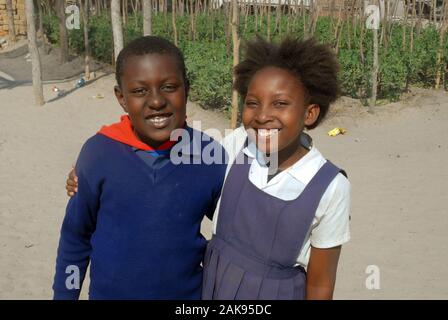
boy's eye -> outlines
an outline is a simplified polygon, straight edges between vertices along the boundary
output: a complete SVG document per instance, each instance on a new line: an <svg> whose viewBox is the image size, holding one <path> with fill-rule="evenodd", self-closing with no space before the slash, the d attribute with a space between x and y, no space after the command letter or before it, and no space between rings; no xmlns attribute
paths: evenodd
<svg viewBox="0 0 448 320"><path fill-rule="evenodd" d="M168 85L165 85L161 88L165 91L168 92L174 92L178 87L177 85L171 84L167 84Z"/></svg>
<svg viewBox="0 0 448 320"><path fill-rule="evenodd" d="M279 107L283 107L288 105L288 102L286 101L275 101L274 104L274 106Z"/></svg>

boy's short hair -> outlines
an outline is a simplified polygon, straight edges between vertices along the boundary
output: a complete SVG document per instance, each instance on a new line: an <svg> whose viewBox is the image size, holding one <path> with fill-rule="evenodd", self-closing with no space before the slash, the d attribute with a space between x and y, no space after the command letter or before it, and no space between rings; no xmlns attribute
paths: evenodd
<svg viewBox="0 0 448 320"><path fill-rule="evenodd" d="M185 86L186 92L188 95L189 83L183 55L179 48L169 41L163 38L155 36L144 36L136 39L127 44L120 52L117 58L116 65L116 79L117 83L121 88L121 79L127 58L135 56L142 56L148 54L160 54L162 55L167 54L172 56L175 60L182 74Z"/></svg>
<svg viewBox="0 0 448 320"><path fill-rule="evenodd" d="M245 98L250 81L257 71L269 66L278 67L289 71L299 78L307 93L306 101L310 104L316 104L320 106L320 113L318 118L313 125L306 127L310 129L314 128L320 123L327 113L330 104L338 98L340 91L338 76L339 65L336 57L332 50L326 45L318 43L315 39L302 40L295 38L287 37L278 44L267 41L258 35L255 40L247 42L244 49L245 55L244 59L235 67L235 82L234 86L243 99Z"/></svg>

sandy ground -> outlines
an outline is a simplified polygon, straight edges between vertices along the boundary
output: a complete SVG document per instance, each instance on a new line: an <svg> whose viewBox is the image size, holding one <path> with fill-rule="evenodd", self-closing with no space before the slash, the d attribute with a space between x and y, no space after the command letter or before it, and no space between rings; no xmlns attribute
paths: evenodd
<svg viewBox="0 0 448 320"><path fill-rule="evenodd" d="M21 39L13 46L8 47L2 50L0 54L0 70L14 78L14 83L0 82L0 89L7 88L14 86L31 83L31 66L27 43L26 39ZM59 80L79 78L78 75L84 72L83 63L83 57L70 55L68 62L61 65L59 63L59 49L43 44L39 42L38 45L42 68L42 80L45 82L51 82ZM101 63L95 61L91 61L90 66L90 71L94 72L102 68L107 68L107 66Z"/></svg>
<svg viewBox="0 0 448 320"><path fill-rule="evenodd" d="M352 187L352 241L343 248L335 294L335 299L448 299L448 224L447 211L448 191L446 159L448 155L448 93L416 89L403 102L377 107L375 114L370 114L354 100L343 98L335 107L327 121L311 132L317 147L330 159L348 172ZM44 107L33 107L32 88L28 85L8 86L0 91L0 299L49 299L52 295L51 289L58 238L67 200L64 186L67 173L76 159L82 143L99 129L100 125L116 122L122 112L113 95L114 75L105 75L81 88L72 91L75 81L56 84L71 93L57 100L51 89L54 84L46 84L43 91L48 102ZM188 104L189 121L202 119L202 128L217 128L221 131L228 127L229 121L220 114L203 110L193 104ZM380 273L379 289L368 289L366 267L377 266ZM337 126L347 129L347 134L335 137L328 137L325 132ZM210 236L210 222L203 224L204 235ZM103 99L93 98L98 94L104 95ZM81 296L86 299L86 289Z"/></svg>

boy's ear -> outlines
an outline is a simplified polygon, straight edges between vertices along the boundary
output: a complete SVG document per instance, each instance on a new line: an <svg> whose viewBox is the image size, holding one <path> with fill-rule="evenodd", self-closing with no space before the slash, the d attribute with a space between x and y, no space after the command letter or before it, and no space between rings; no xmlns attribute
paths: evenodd
<svg viewBox="0 0 448 320"><path fill-rule="evenodd" d="M187 101L188 99L190 88L190 83L188 77L186 80L186 83L184 83L185 93L185 97Z"/></svg>
<svg viewBox="0 0 448 320"><path fill-rule="evenodd" d="M121 89L117 84L115 87L114 85L114 92L117 99L119 103L125 112L128 113L128 112L125 99Z"/></svg>
<svg viewBox="0 0 448 320"><path fill-rule="evenodd" d="M316 104L311 104L306 107L304 123L306 127L312 126L317 120L319 116L320 112L320 106Z"/></svg>

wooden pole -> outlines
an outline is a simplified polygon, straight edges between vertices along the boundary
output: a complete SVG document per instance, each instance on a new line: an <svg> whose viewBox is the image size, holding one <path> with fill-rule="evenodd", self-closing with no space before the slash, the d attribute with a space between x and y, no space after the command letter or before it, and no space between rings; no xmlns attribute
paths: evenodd
<svg viewBox="0 0 448 320"><path fill-rule="evenodd" d="M148 36L152 34L152 0L144 0L143 3L143 34L144 36Z"/></svg>
<svg viewBox="0 0 448 320"><path fill-rule="evenodd" d="M7 0L6 3L7 12L8 18L8 24L9 40L11 43L15 43L16 41L16 34L14 20L14 13L13 9L12 0Z"/></svg>
<svg viewBox="0 0 448 320"><path fill-rule="evenodd" d="M38 0L36 3L37 5L38 11L39 23L38 36L43 38L44 34L43 21L43 17L42 2Z"/></svg>
<svg viewBox="0 0 448 320"><path fill-rule="evenodd" d="M120 12L120 4L119 0L111 0L111 19L113 35L114 45L114 60L115 62L117 58L120 51L122 50L123 46L123 39L122 24Z"/></svg>
<svg viewBox="0 0 448 320"><path fill-rule="evenodd" d="M174 43L177 47L178 45L178 37L176 23L176 0L173 0L172 3L172 23L173 31Z"/></svg>
<svg viewBox="0 0 448 320"><path fill-rule="evenodd" d="M416 0L413 0L412 7L412 19L410 37L410 50L411 54L413 52L414 44L414 29L416 17Z"/></svg>
<svg viewBox="0 0 448 320"><path fill-rule="evenodd" d="M267 40L270 41L271 35L271 27L270 29L271 21L271 0L268 0L267 13Z"/></svg>
<svg viewBox="0 0 448 320"><path fill-rule="evenodd" d="M57 4L57 9L59 21L59 33L60 55L60 64L65 64L68 60L68 56L69 52L68 47L68 41L66 25L65 8L64 2L62 1L58 1Z"/></svg>
<svg viewBox="0 0 448 320"><path fill-rule="evenodd" d="M238 19L238 5L237 0L232 0L232 31L233 53L233 68L239 63L239 50ZM237 127L239 106L238 108L238 94L236 90L232 88L232 101L231 124L231 128L233 129ZM233 74L233 84L235 81L235 77Z"/></svg>
<svg viewBox="0 0 448 320"><path fill-rule="evenodd" d="M374 108L376 104L377 94L377 83L379 66L378 51L379 44L378 35L378 28L374 27L372 31L373 31L373 59L372 80L371 79L372 87L372 91L370 103L370 107L369 112L373 113Z"/></svg>
<svg viewBox="0 0 448 320"><path fill-rule="evenodd" d="M279 3L276 8L276 17L275 26L275 30L280 36L282 32L281 29L281 10L281 6Z"/></svg>
<svg viewBox="0 0 448 320"><path fill-rule="evenodd" d="M90 64L89 66L90 58L90 48L89 44L88 27L89 16L90 0L80 0L81 7L81 11L83 19L84 42L85 48L85 78L86 80L90 80ZM83 4L84 1L84 6Z"/></svg>
<svg viewBox="0 0 448 320"><path fill-rule="evenodd" d="M41 65L39 53L37 45L35 25L35 13L34 4L33 0L26 0L25 4L26 14L27 26L28 48L30 53L32 66L32 78L34 97L35 103L37 106L41 106L45 104L43 93Z"/></svg>

